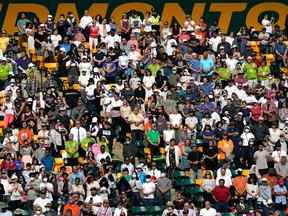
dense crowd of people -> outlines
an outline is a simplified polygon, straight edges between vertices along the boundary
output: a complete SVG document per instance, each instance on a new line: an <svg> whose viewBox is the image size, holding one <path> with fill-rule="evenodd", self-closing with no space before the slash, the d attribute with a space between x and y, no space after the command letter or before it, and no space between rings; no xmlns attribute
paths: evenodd
<svg viewBox="0 0 288 216"><path fill-rule="evenodd" d="M0 79L1 97L0 124L2 129L1 140L0 215L71 216L120 216L137 215L132 210L146 208L139 215L155 215L146 213L158 205L161 216L213 216L228 213L239 215L279 215L285 212L287 207L288 166L287 157L288 129L288 54L287 41L288 26L283 30L267 15L262 20L263 29L259 31L252 27L243 27L237 32L223 34L215 22L208 24L203 17L193 21L188 14L183 24L163 22L155 10L146 12L144 16L133 10L123 15L119 27L112 18L91 17L86 10L78 22L72 13L64 14L56 20L50 14L45 23L40 23L36 16L32 20L23 12L17 22L18 32L10 36L3 29L0 36Z"/></svg>

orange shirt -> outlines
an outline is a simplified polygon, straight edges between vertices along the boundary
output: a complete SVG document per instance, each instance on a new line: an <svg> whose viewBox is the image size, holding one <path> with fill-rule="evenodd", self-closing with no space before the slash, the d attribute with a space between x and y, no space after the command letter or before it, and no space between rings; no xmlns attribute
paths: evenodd
<svg viewBox="0 0 288 216"><path fill-rule="evenodd" d="M31 131L29 128L23 128L19 131L18 136L18 140L20 145L23 145L25 140L29 141L28 142L28 144L31 142L33 135L32 129Z"/></svg>
<svg viewBox="0 0 288 216"><path fill-rule="evenodd" d="M277 178L274 176L272 176L268 174L264 175L265 178L267 178L269 186L271 186L272 189L277 183Z"/></svg>
<svg viewBox="0 0 288 216"><path fill-rule="evenodd" d="M220 140L218 143L218 149L220 152L221 155L221 152L226 154L225 155L226 157L230 155L233 151L234 147L233 141L231 140Z"/></svg>
<svg viewBox="0 0 288 216"><path fill-rule="evenodd" d="M63 211L63 215L65 215L68 211L69 209L72 210L72 216L80 216L80 207L78 205L69 203L65 205Z"/></svg>
<svg viewBox="0 0 288 216"><path fill-rule="evenodd" d="M236 191L239 195L243 195L245 192L246 191L247 177L243 176L238 176L234 178L233 181L233 186L235 187Z"/></svg>

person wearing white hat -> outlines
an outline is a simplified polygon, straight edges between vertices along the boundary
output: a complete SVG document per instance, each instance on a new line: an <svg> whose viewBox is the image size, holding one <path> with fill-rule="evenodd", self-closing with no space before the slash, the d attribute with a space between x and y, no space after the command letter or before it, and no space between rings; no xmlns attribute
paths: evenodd
<svg viewBox="0 0 288 216"><path fill-rule="evenodd" d="M248 154L246 153L250 150L249 147L249 141L254 140L255 138L254 134L252 133L250 128L249 126L245 126L243 132L240 137L242 142L241 143L241 151L243 151L243 155Z"/></svg>
<svg viewBox="0 0 288 216"><path fill-rule="evenodd" d="M261 185L259 186L259 190L258 203L259 201L262 205L262 210L266 210L264 209L267 208L268 204L271 202L272 198L272 190L269 184L268 183L268 179L263 177L261 180Z"/></svg>

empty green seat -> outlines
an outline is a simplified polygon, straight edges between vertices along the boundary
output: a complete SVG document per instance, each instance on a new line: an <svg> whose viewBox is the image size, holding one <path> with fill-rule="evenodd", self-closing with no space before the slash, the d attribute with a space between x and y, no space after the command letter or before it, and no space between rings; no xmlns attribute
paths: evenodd
<svg viewBox="0 0 288 216"><path fill-rule="evenodd" d="M148 210L145 206L141 206L137 207L132 207L131 210L131 214L134 215L145 215Z"/></svg>
<svg viewBox="0 0 288 216"><path fill-rule="evenodd" d="M190 186L194 185L194 181L189 177L181 177L183 178L179 178L175 180L175 184L178 186L183 187Z"/></svg>

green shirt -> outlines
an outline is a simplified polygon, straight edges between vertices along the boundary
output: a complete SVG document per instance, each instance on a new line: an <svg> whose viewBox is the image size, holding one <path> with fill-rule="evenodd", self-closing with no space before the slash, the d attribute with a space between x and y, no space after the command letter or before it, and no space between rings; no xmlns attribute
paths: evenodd
<svg viewBox="0 0 288 216"><path fill-rule="evenodd" d="M152 145L158 145L158 142L160 138L160 134L159 131L151 129L147 132L147 137L149 141L150 141Z"/></svg>
<svg viewBox="0 0 288 216"><path fill-rule="evenodd" d="M217 74L219 75L219 79L222 80L230 80L231 78L231 74L228 68L220 67L218 68L217 69Z"/></svg>
<svg viewBox="0 0 288 216"><path fill-rule="evenodd" d="M157 72L161 69L160 65L158 64L149 64L148 66L148 70L150 70L152 74L152 75L156 77Z"/></svg>
<svg viewBox="0 0 288 216"><path fill-rule="evenodd" d="M160 16L158 15L159 16L154 17L156 16L152 16L151 19L151 24L154 25L159 25L160 23Z"/></svg>
<svg viewBox="0 0 288 216"><path fill-rule="evenodd" d="M263 80L267 80L269 76L270 72L270 67L268 66L260 66L258 69L258 74L260 79Z"/></svg>
<svg viewBox="0 0 288 216"><path fill-rule="evenodd" d="M12 71L12 67L11 64L7 63L5 64L0 64L0 80L1 80L3 81L8 79L8 76L11 71Z"/></svg>
<svg viewBox="0 0 288 216"><path fill-rule="evenodd" d="M247 79L250 80L256 80L257 78L257 67L255 63L247 63L245 64L243 69Z"/></svg>
<svg viewBox="0 0 288 216"><path fill-rule="evenodd" d="M70 140L69 140L65 142L65 150L67 153L69 158L75 158L79 157L79 153L78 152L79 146L77 142Z"/></svg>
<svg viewBox="0 0 288 216"><path fill-rule="evenodd" d="M90 137L87 137L83 139L80 144L82 149L86 151L88 151L89 145L89 143L95 143L95 140L94 139Z"/></svg>

